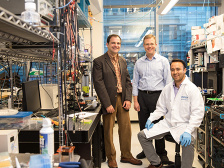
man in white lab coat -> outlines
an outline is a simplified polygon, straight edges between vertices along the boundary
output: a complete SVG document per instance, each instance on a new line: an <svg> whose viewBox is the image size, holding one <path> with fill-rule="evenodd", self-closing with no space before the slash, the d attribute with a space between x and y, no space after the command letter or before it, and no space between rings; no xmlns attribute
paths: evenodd
<svg viewBox="0 0 224 168"><path fill-rule="evenodd" d="M161 168L162 164L160 159L156 153L155 149L152 144L152 139L159 139L170 133L175 141L182 145L182 157L181 168L192 168L193 161L194 157L194 140L196 137L196 128L200 126L204 115L204 104L202 96L198 88L185 76L186 70L186 65L184 61L179 59L174 59L171 63L171 75L174 81L170 83L163 89L161 94L157 102L156 109L150 116L147 121L145 126L146 128L138 133L138 138L145 154L151 165L148 166L148 168L154 168L158 167ZM159 119L161 116L165 116L163 120L155 124L151 123L155 120Z"/></svg>

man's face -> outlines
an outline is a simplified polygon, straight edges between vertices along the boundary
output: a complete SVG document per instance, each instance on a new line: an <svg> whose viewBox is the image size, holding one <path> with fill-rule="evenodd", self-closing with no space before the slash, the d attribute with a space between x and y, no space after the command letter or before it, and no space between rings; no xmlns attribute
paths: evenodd
<svg viewBox="0 0 224 168"><path fill-rule="evenodd" d="M184 66L181 62L173 62L171 65L171 75L174 80L175 83L180 82L182 82L184 80L186 71L186 67L185 69Z"/></svg>
<svg viewBox="0 0 224 168"><path fill-rule="evenodd" d="M156 47L157 45L154 38L149 38L151 39L145 39L144 42L143 46L146 52L146 55L154 55L155 53Z"/></svg>
<svg viewBox="0 0 224 168"><path fill-rule="evenodd" d="M117 54L120 50L121 45L121 41L119 37L111 37L110 41L108 42L110 43L106 43L107 47L108 47L108 51L113 54Z"/></svg>

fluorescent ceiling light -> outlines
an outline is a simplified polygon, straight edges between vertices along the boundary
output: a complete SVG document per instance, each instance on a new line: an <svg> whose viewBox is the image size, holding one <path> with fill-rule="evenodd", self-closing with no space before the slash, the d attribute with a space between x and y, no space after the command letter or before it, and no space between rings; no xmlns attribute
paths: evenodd
<svg viewBox="0 0 224 168"><path fill-rule="evenodd" d="M164 15L168 13L172 8L179 0L164 0L162 4L157 12L158 15Z"/></svg>
<svg viewBox="0 0 224 168"><path fill-rule="evenodd" d="M153 33L153 29L152 31L151 27L147 27L143 33L140 38L140 40L138 40L138 41L135 45L135 47L139 47L143 42L144 37L149 34L152 34Z"/></svg>

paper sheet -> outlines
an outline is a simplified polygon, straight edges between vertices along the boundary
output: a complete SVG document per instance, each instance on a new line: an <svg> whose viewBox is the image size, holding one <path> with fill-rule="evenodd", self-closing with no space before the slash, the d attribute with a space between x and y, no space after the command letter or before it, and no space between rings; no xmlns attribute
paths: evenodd
<svg viewBox="0 0 224 168"><path fill-rule="evenodd" d="M77 117L79 114L79 118L82 119L87 118L91 116L97 115L99 113L87 112L78 112L80 113L70 114L69 117L75 117L73 116Z"/></svg>

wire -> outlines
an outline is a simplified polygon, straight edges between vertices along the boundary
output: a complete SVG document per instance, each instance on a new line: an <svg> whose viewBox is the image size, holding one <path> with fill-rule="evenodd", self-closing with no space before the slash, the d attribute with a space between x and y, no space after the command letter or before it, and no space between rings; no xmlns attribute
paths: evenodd
<svg viewBox="0 0 224 168"><path fill-rule="evenodd" d="M1 90L1 105L3 105L2 100L2 92L5 82L6 78L6 74L5 72L5 77Z"/></svg>
<svg viewBox="0 0 224 168"><path fill-rule="evenodd" d="M65 131L65 144L68 144L66 143L67 141L67 133Z"/></svg>
<svg viewBox="0 0 224 168"><path fill-rule="evenodd" d="M54 9L62 9L68 6L73 0L71 0L71 1L66 4L66 5L56 8L51 8Z"/></svg>
<svg viewBox="0 0 224 168"><path fill-rule="evenodd" d="M51 101L52 105L53 109L54 107L54 105L53 100L49 93L47 91L43 86L41 82L40 85L41 83L41 86L48 95Z"/></svg>
<svg viewBox="0 0 224 168"><path fill-rule="evenodd" d="M5 69L9 76L9 72L7 68L9 67L4 66L1 62L0 65Z"/></svg>

